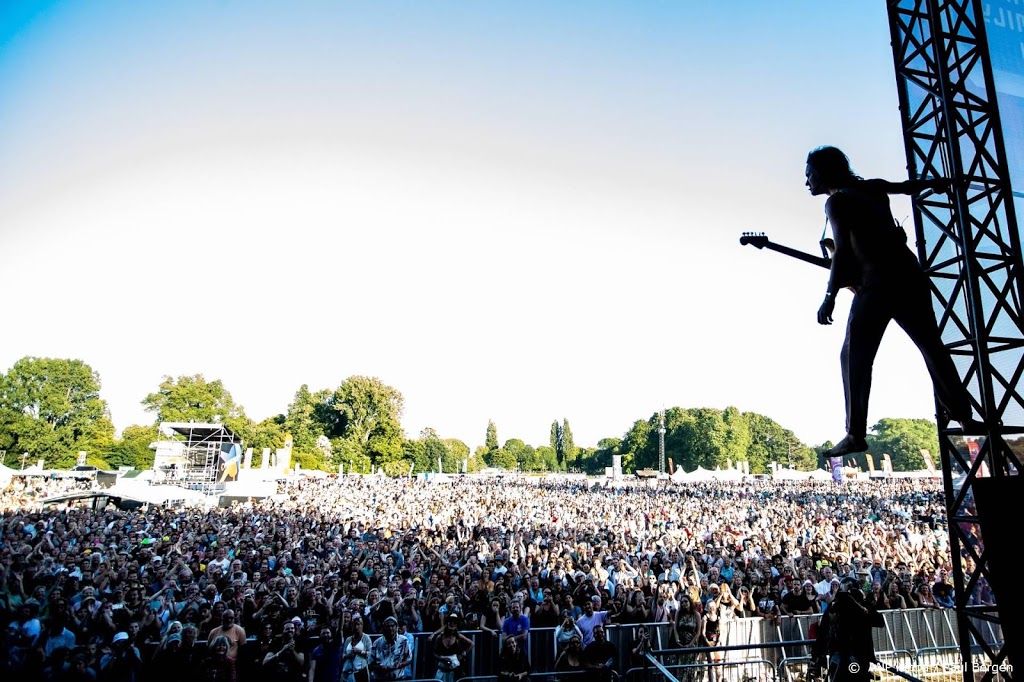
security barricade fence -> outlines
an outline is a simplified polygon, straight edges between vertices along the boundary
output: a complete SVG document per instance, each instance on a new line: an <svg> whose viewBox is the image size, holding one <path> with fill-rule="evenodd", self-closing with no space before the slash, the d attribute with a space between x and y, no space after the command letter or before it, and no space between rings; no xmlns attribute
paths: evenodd
<svg viewBox="0 0 1024 682"><path fill-rule="evenodd" d="M593 671L585 670L554 672L541 672L534 670L530 677L531 682L585 682L595 679ZM457 682L496 682L499 678L495 675L461 677ZM603 679L609 682L621 682L621 677L615 670L610 670ZM431 682L437 682L432 677Z"/></svg>
<svg viewBox="0 0 1024 682"><path fill-rule="evenodd" d="M738 660L715 659L713 654L705 653L686 656L672 655L667 660L687 661L665 664L661 667L635 668L628 670L625 676L626 682L648 682L659 679L669 682L675 682L663 673L668 672L678 682L776 682L778 678L778 670L770 661L745 658Z"/></svg>
<svg viewBox="0 0 1024 682"><path fill-rule="evenodd" d="M637 644L639 627L648 628L649 649L658 661L683 682L697 680L743 682L757 680L804 682L808 677L810 628L821 618L815 615L784 617L777 621L756 617L721 622L719 649L711 662L703 652L701 662L681 661L679 651L670 640L670 625L666 623L606 625L607 639L615 646L617 653L612 669L627 682L641 682L637 677L645 667L654 675L654 670L644 665L646 657L631 653ZM962 679L963 664L957 643L956 615L954 610L913 609L881 612L887 626L873 629L874 646L879 659L891 666L925 681ZM496 676L500 636L476 630L461 632L475 643L463 665L468 680L486 680ZM532 666L534 679L547 675L561 678L563 673L553 674L557 653L554 628L537 628L529 630L526 651ZM432 679L436 670L428 641L432 633L414 633L412 679ZM986 641L997 649L1002 646L1002 633L993 623L977 621L979 628L986 636ZM318 643L318 637L306 638L304 648L308 654ZM251 637L245 649L258 646ZM882 671L883 681L893 675Z"/></svg>

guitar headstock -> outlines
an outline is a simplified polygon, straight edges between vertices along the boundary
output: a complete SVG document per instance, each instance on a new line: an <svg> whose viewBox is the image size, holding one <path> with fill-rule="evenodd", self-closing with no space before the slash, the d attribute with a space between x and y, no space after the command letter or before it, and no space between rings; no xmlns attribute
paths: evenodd
<svg viewBox="0 0 1024 682"><path fill-rule="evenodd" d="M770 242L764 232L744 232L740 239L740 245L752 245L759 249L763 248Z"/></svg>

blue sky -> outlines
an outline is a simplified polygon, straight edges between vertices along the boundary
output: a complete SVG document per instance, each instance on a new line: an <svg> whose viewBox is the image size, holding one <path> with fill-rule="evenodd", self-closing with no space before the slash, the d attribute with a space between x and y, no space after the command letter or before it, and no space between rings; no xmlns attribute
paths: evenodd
<svg viewBox="0 0 1024 682"><path fill-rule="evenodd" d="M499 437L546 444L551 420L568 418L579 444L593 445L664 406L736 406L770 415L810 444L842 436L843 412L838 360L848 295L841 296L834 327L820 328L814 320L828 276L823 270L737 244L744 230L765 230L773 240L814 252L823 227L822 203L802 187L805 152L823 143L841 146L864 176L906 177L885 6L882 2L434 2L11 2L0 5L0 289L5 292L5 331L0 337L0 370L26 355L81 358L98 371L117 427L151 420L138 403L167 374L218 377L256 420L284 411L298 386L333 387L352 374L377 375L406 396L404 426L411 437L427 426L473 445L482 443L488 419L496 421ZM933 405L923 362L895 327L878 357L870 417L932 417ZM909 202L894 200L896 218L909 217Z"/></svg>

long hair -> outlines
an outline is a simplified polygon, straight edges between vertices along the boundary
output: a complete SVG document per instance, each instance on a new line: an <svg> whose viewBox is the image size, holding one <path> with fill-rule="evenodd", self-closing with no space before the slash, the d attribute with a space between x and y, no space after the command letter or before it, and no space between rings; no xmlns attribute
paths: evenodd
<svg viewBox="0 0 1024 682"><path fill-rule="evenodd" d="M212 652L217 646L222 644L227 647L230 651L231 643L228 637L223 635L220 635L213 639L209 647L212 656Z"/></svg>
<svg viewBox="0 0 1024 682"><path fill-rule="evenodd" d="M499 663L510 664L525 658L525 652L516 639L512 638L507 638L501 645L501 649L499 655ZM510 644L511 642L515 642L515 651Z"/></svg>
<svg viewBox="0 0 1024 682"><path fill-rule="evenodd" d="M848 157L838 148L831 146L822 146L813 150L808 154L806 163L814 168L820 180L829 188L836 189L849 186L862 178L853 172Z"/></svg>

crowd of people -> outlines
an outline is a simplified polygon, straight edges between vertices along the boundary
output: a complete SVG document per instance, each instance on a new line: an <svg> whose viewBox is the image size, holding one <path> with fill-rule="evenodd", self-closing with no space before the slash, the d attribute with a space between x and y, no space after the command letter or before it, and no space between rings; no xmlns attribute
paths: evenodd
<svg viewBox="0 0 1024 682"><path fill-rule="evenodd" d="M938 482L907 479L843 483L757 481L672 485L638 482L456 477L443 482L354 476L328 479L302 478L284 485L281 495L224 508L150 506L128 511L42 504L45 497L82 483L17 477L0 496L0 614L5 626L0 669L21 679L72 680L253 679L370 682L412 679L415 651L429 647L431 668L416 673L448 682L477 673L468 665L473 630L494 641L499 678L515 682L533 673L526 634L549 627L557 649L553 670L607 674L614 661L605 628L617 624L669 623L674 647L714 646L724 621L735 618L780 618L826 612L844 581L855 582L875 609L941 608L953 606L943 494ZM646 629L639 627L633 653L646 650ZM990 599L982 583L977 599Z"/></svg>

